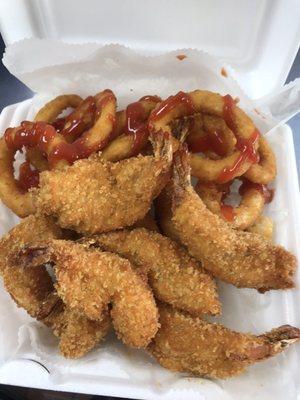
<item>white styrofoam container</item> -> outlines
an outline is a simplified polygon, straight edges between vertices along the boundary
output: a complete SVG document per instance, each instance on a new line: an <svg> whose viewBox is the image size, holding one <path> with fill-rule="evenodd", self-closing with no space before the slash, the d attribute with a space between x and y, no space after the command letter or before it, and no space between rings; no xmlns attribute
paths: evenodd
<svg viewBox="0 0 300 400"><path fill-rule="evenodd" d="M300 2L296 0L226 0L187 1L177 0L154 0L150 2L134 0L114 0L107 2L95 0L78 1L74 0L0 0L0 24L1 32L7 44L26 37L59 38L65 41L74 42L99 41L103 43L117 42L147 53L160 53L182 47L193 47L206 50L229 63L236 69L239 81L250 97L257 98L269 93L283 84L298 48L300 39ZM29 352L27 360L16 360L6 364L0 368L0 383L56 390L145 399L200 399L204 398L212 390L204 383L195 396L184 391L174 394L171 381L169 390L161 391L155 379L140 382L119 373L118 368L108 377L103 366L96 371L87 370L85 376L73 370L73 379L69 381L50 379L48 373L36 363L28 361L37 357ZM299 193L292 133L288 126L282 126L273 131L270 141L279 136L281 146L274 140L278 164L278 176L276 182L277 195L270 211L284 215L284 223L278 222L276 240L300 257L299 244L300 230ZM296 308L300 301L300 280L298 271L298 290L284 292L282 296L271 295L274 312L260 315L266 326L271 327L283 321L300 327L300 315ZM0 119L0 131L27 118L32 101L28 101L10 106L3 110ZM288 366L295 376L300 375L300 346L289 350L286 355ZM253 396L260 391L258 387L253 389ZM217 393L212 398L220 398Z"/></svg>
<svg viewBox="0 0 300 400"><path fill-rule="evenodd" d="M300 0L183 0L154 0L150 1L130 0L112 0L108 1L90 0L1 0L0 5L0 29L6 44L29 37L61 39L68 42L86 42L117 43L126 45L143 52L159 53L181 48L193 48L205 50L223 60L238 71L239 80L250 97L257 98L269 93L284 84L300 43Z"/></svg>

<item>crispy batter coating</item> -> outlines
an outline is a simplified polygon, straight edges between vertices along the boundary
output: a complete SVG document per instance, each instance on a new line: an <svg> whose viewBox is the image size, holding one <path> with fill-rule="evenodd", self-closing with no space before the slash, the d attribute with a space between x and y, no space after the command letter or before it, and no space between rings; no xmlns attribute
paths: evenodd
<svg viewBox="0 0 300 400"><path fill-rule="evenodd" d="M132 229L137 228L145 228L151 231L160 233L159 232L159 227L158 229L157 223L155 219L152 215L150 211L140 220L139 220L131 227Z"/></svg>
<svg viewBox="0 0 300 400"><path fill-rule="evenodd" d="M42 249L38 249L37 256L33 247L28 254L28 249L18 255L20 264L30 262L34 265L40 264L42 257L44 262L51 261L55 263L55 273L57 280L56 286L58 294L67 306L85 315L92 320L101 321L110 304L111 306L110 313L113 325L119 337L128 345L134 347L145 347L158 331L158 311L151 291L146 283L133 269L129 261L114 254L93 249L78 243L61 240L54 240L44 248L44 252L41 256Z"/></svg>
<svg viewBox="0 0 300 400"><path fill-rule="evenodd" d="M4 281L5 288L18 305L26 310L32 317L36 317L46 297L53 289L53 284L49 275L43 266L38 266L34 267L28 266L21 267L13 263L9 262L11 256L15 255L24 245L33 245L38 246L40 242L45 242L51 239L62 237L62 230L49 218L37 216L29 216L2 238L0 242L0 272Z"/></svg>
<svg viewBox="0 0 300 400"><path fill-rule="evenodd" d="M240 374L250 365L273 356L281 352L291 344L300 339L300 329L285 325L259 336L235 332L219 324L213 324L197 318L193 318L168 307L161 306L159 310L161 327L154 339L149 346L148 350L162 366L173 371L187 372L196 375L213 378L227 378Z"/></svg>
<svg viewBox="0 0 300 400"><path fill-rule="evenodd" d="M118 254L126 258L136 267L143 272L146 267L149 283L154 292L155 296L160 300L170 304L179 309L187 311L195 315L200 315L203 313L216 314L220 313L220 304L218 300L216 284L210 275L202 269L201 265L194 260L184 249L169 239L156 232L152 232L143 228L137 228L137 229L112 232L95 236L87 240L87 242L97 246L106 251L110 251Z"/></svg>
<svg viewBox="0 0 300 400"><path fill-rule="evenodd" d="M66 307L62 301L54 291L48 297L44 304L43 310L40 311L40 320L46 325L53 330L53 333L60 338L59 348L62 355L67 358L80 358L95 347L106 335L110 327L110 319L108 314L103 314L103 319L100 321L94 321L89 319L84 315L75 310ZM50 310L46 310L50 305Z"/></svg>
<svg viewBox="0 0 300 400"><path fill-rule="evenodd" d="M162 135L158 135L153 140L154 152L155 156L139 156L115 163L105 162L96 157L79 161L64 170L42 172L40 176L40 189L35 192L35 200L38 210L43 214L50 215L56 218L60 226L72 229L78 232L89 234L108 231L132 225L138 220L144 217L149 210L153 199L157 196L168 180L172 154L170 139Z"/></svg>
<svg viewBox="0 0 300 400"><path fill-rule="evenodd" d="M191 255L203 262L203 267L219 278L238 287L256 288L260 291L266 291L272 289L285 289L294 287L293 277L296 266L296 257L280 246L274 245L257 234L234 230L224 221L209 211L194 190L190 183L189 166L186 152L182 150L174 158L174 176L170 184L172 188L169 192L172 196L172 222L181 241L188 249Z"/></svg>

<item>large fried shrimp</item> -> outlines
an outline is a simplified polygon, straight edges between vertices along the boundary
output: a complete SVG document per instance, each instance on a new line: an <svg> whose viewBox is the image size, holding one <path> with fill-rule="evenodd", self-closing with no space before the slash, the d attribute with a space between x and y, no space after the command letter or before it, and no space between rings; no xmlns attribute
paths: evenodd
<svg viewBox="0 0 300 400"><path fill-rule="evenodd" d="M285 325L258 336L233 331L219 324L209 323L198 318L193 318L170 308L161 306L159 310L161 327L148 349L151 353L162 366L173 371L187 372L196 375L213 378L227 378L240 374L250 365L276 355L293 343L300 340L300 329Z"/></svg>
<svg viewBox="0 0 300 400"><path fill-rule="evenodd" d="M172 217L171 221L180 240L187 248L191 255L203 263L203 267L219 278L238 287L257 288L260 292L272 289L285 289L294 287L293 277L296 265L296 260L294 256L282 247L274 245L270 242L265 240L259 235L253 233L234 230L222 219L208 210L191 185L187 155L186 151L182 150L176 154L174 164L173 179L170 184L169 192L172 197Z"/></svg>
<svg viewBox="0 0 300 400"><path fill-rule="evenodd" d="M60 226L72 229L78 232L88 234L108 231L132 225L138 220L144 217L149 210L153 199L157 196L168 180L172 154L170 138L163 135L152 136L152 141L154 149L154 156L140 156L114 163L105 162L96 157L79 161L64 170L50 171L45 171L40 174L40 188L36 191L35 200L37 208L42 214L49 215L56 217Z"/></svg>
<svg viewBox="0 0 300 400"><path fill-rule="evenodd" d="M158 314L152 293L144 281L133 269L129 261L111 253L103 252L91 248L89 249L78 243L60 240L55 240L43 249L38 249L35 258L35 249L26 249L18 255L19 263L35 265L39 265L41 261L46 262L50 261L54 262L54 268L57 281L56 287L58 294L67 306L85 315L91 320L102 321L104 315L111 304L110 313L113 325L118 335L127 345L135 347L145 347L154 336L158 328Z"/></svg>
<svg viewBox="0 0 300 400"><path fill-rule="evenodd" d="M201 315L202 313L217 314L220 312L220 305L217 295L216 285L211 276L204 271L199 263L187 254L185 250L174 242L158 233L147 230L143 228L136 228L138 229L117 231L99 235L86 239L86 243L97 246L106 251L110 251L126 258L135 266L140 270L147 273L148 277L149 283L158 299L170 304L175 307L189 312L195 315Z"/></svg>

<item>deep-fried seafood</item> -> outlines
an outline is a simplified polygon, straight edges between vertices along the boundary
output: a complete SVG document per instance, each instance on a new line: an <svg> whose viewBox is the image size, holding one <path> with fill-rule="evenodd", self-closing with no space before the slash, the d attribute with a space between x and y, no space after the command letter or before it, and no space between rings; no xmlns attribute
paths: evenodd
<svg viewBox="0 0 300 400"><path fill-rule="evenodd" d="M46 297L53 289L53 284L51 279L44 266L38 266L33 268L29 266L24 268L12 263L8 262L9 257L15 254L25 245L34 245L38 246L40 242L45 242L51 239L62 237L62 232L60 228L54 224L52 220L48 218L35 216L29 216L2 238L0 242L0 270L4 283L6 289L17 304L25 309L32 317L36 317Z"/></svg>
<svg viewBox="0 0 300 400"><path fill-rule="evenodd" d="M62 301L54 291L45 300L43 306L40 310L38 317L39 320L52 329L54 334L60 338L59 346L61 354L67 358L78 358L83 356L97 345L106 335L110 327L110 319L108 314L103 314L103 317L101 321L94 321L89 319L84 315L75 310L66 307Z"/></svg>
<svg viewBox="0 0 300 400"><path fill-rule="evenodd" d="M179 309L187 311L195 315L201 315L202 313L217 314L220 312L220 304L217 297L216 285L210 275L204 271L198 263L193 258L189 256L185 250L168 238L161 235L161 234L149 231L143 228L139 228L131 230L123 230L95 236L86 239L86 243L93 246L97 246L106 251L110 251L126 258L135 266L140 270L148 275L149 283L157 298Z"/></svg>
<svg viewBox="0 0 300 400"><path fill-rule="evenodd" d="M149 347L149 351L163 367L176 371L186 372L201 376L213 378L227 378L240 374L250 365L276 355L300 339L300 329L287 325L279 327L259 336L235 332L219 324L212 324L198 318L193 318L170 308L163 306L159 307L161 327Z"/></svg>
<svg viewBox="0 0 300 400"><path fill-rule="evenodd" d="M153 199L157 196L168 180L172 154L170 138L163 135L152 136L154 151L154 156L140 156L114 163L105 162L96 157L79 161L64 170L54 171L45 171L40 174L40 188L35 194L37 209L43 214L50 215L56 218L60 226L72 229L78 232L89 234L108 231L132 225L138 220L144 217L149 210Z"/></svg>
<svg viewBox="0 0 300 400"><path fill-rule="evenodd" d="M142 219L137 221L130 229L139 228L144 228L151 231L156 232L160 232L155 219L154 218L151 214L151 211L149 211Z"/></svg>
<svg viewBox="0 0 300 400"><path fill-rule="evenodd" d="M224 119L227 125L234 134L237 140L236 149L232 154L217 160L213 160L206 157L201 157L195 154L191 154L191 161L192 175L198 178L202 181L216 181L220 183L225 183L246 172L253 163L257 162L257 152L259 134L252 121L235 103L233 99L228 95L224 96L208 91L196 90L189 93L179 92L176 96L171 96L159 104L151 113L148 124L150 132L171 132L171 125L174 120L200 112L218 117Z"/></svg>
<svg viewBox="0 0 300 400"><path fill-rule="evenodd" d="M285 289L294 287L293 277L296 265L296 260L294 256L282 247L274 245L260 236L253 233L234 230L223 220L209 211L191 186L187 153L183 149L174 156L174 166L173 179L168 190L172 197L172 221L179 239L187 248L191 255L203 263L203 267L219 278L238 287L256 288L260 291L266 291L272 289Z"/></svg>
<svg viewBox="0 0 300 400"><path fill-rule="evenodd" d="M158 331L158 313L153 296L148 286L139 275L134 272L129 261L114 254L86 248L82 244L60 240L55 240L42 250L26 248L18 254L17 259L21 265L40 265L41 262L53 261L55 265L56 286L58 294L67 306L85 315L91 320L102 321L103 313L107 312L108 306L112 305L110 313L113 325L118 335L127 345L135 347L145 347Z"/></svg>

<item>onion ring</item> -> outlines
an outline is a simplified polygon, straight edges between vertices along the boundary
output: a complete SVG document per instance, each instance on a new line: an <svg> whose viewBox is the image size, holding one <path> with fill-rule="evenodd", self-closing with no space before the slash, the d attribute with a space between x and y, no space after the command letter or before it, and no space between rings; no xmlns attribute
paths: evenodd
<svg viewBox="0 0 300 400"><path fill-rule="evenodd" d="M191 162L192 174L197 177L202 181L216 181L220 183L225 183L246 172L253 163L257 162L257 152L259 134L252 121L235 103L233 99L229 95L222 97L221 95L207 91L197 90L189 93L179 92L176 96L171 96L156 107L150 115L148 126L150 131L156 133L160 131L171 133L171 123L175 119L201 112L202 113L224 118L227 125L235 135L237 140L236 150L230 155L218 160L212 160L206 157L203 158L194 154L191 155Z"/></svg>
<svg viewBox="0 0 300 400"><path fill-rule="evenodd" d="M115 120L116 99L112 91L105 90L95 96L96 118L95 124L80 137L72 143L68 143L62 134L58 133L53 126L45 122L39 121L33 122L23 121L20 127L16 128L8 128L5 133L5 138L8 148L15 150L22 150L23 146L27 147L36 148L46 154L51 169L64 167L81 158L86 158L94 152L101 150L111 138Z"/></svg>
<svg viewBox="0 0 300 400"><path fill-rule="evenodd" d="M147 121L150 113L161 100L158 96L145 96L138 101L128 105L126 109L117 113L117 121L114 133L115 139L109 143L107 147L103 151L101 155L102 159L113 162L118 161L135 156L144 148L148 141L149 132L147 125Z"/></svg>
<svg viewBox="0 0 300 400"><path fill-rule="evenodd" d="M186 140L190 152L195 153L201 152L213 159L219 159L234 152L237 141L235 136L233 133L228 127L222 118L210 115L196 114L191 121L189 131Z"/></svg>
<svg viewBox="0 0 300 400"><path fill-rule="evenodd" d="M259 140L258 155L259 153L259 162L251 166L244 176L253 182L261 184L267 184L271 182L275 179L277 171L276 164L276 160L275 155L271 147L267 141L264 137L260 137Z"/></svg>
<svg viewBox="0 0 300 400"><path fill-rule="evenodd" d="M34 119L34 121L41 121L49 123L52 123L65 109L70 107L75 108L82 102L82 98L80 96L73 94L68 95L62 95L58 96L46 104L39 110Z"/></svg>
<svg viewBox="0 0 300 400"><path fill-rule="evenodd" d="M243 230L253 225L255 222L262 214L265 202L265 197L263 192L257 184L257 187L252 185L246 186L241 191L241 201L239 206L233 206L227 205L223 202L229 191L229 188L227 184L219 185L211 182L209 183L204 183L198 182L195 188L196 191L208 209L230 223L233 228Z"/></svg>
<svg viewBox="0 0 300 400"><path fill-rule="evenodd" d="M270 241L272 241L274 228L274 224L273 220L269 217L262 215L256 221L252 226L247 229L245 229L249 232L255 233L260 235L266 239Z"/></svg>
<svg viewBox="0 0 300 400"><path fill-rule="evenodd" d="M18 187L16 179L14 177L14 171L13 162L14 164L15 151L8 148L4 139L5 138L0 138L0 173L1 177L0 182L0 195L1 199L5 205L21 218L29 215L35 213L35 208L32 201L31 195L29 192L25 192Z"/></svg>

